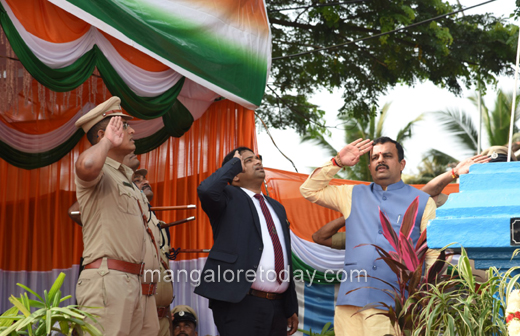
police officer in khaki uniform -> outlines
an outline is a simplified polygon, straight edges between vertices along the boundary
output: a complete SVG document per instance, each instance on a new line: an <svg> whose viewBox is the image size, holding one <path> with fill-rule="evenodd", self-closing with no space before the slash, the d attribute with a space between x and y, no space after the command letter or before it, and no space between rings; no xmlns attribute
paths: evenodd
<svg viewBox="0 0 520 336"><path fill-rule="evenodd" d="M172 311L173 323L172 322L173 332L173 336L197 336L198 334L196 330L197 324L197 315L194 310L190 307L186 305L179 305L174 307Z"/></svg>
<svg viewBox="0 0 520 336"><path fill-rule="evenodd" d="M160 328L159 320L156 311L156 303L158 286L162 280L160 277L160 254L158 236L148 215L149 211L148 201L141 191L139 194L142 205L140 210L144 216L143 219L146 224L147 229L146 242L146 248L144 260L145 265L143 275L141 278L142 295L140 300L143 313L143 323L141 335L145 335L154 336L158 335ZM140 188L136 185L138 192Z"/></svg>
<svg viewBox="0 0 520 336"><path fill-rule="evenodd" d="M83 255L85 268L77 282L76 295L79 305L89 308L103 328L103 335L139 335L152 334L143 329L143 309L141 303L141 276L143 272L145 256L150 248L149 239L140 208L146 206L131 180L133 171L122 163L126 155L136 149L133 138L134 131L126 122L130 117L122 113L119 97L112 97L92 110L77 121L75 126L83 128L92 146L81 154L76 163L76 192L81 214L84 248ZM151 332L157 333L157 328Z"/></svg>
<svg viewBox="0 0 520 336"><path fill-rule="evenodd" d="M159 321L160 329L158 335L163 336L173 335L171 327L171 320L170 305L173 300L173 285L171 281L165 281L171 279L171 275L168 274L169 266L169 260L167 256L171 250L168 229L161 229L160 224L164 223L156 218L155 214L147 208L147 213L148 223L157 241L159 249L160 261L160 278L157 284L157 290L155 295L157 314ZM133 181L141 191L143 196L148 203L153 199L153 191L146 177L147 173L147 169L137 169L134 174Z"/></svg>

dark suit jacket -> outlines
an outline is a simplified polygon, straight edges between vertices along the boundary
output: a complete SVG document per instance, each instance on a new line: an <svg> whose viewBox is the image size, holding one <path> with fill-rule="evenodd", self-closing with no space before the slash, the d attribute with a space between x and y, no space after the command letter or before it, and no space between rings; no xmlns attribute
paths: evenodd
<svg viewBox="0 0 520 336"><path fill-rule="evenodd" d="M262 255L263 247L259 218L254 204L250 197L240 188L228 184L234 177L242 171L241 161L237 158L233 158L200 184L197 190L203 209L209 217L213 232L214 244L210 252L201 276L201 282L194 292L200 295L212 299L234 303L239 302L246 296L251 286L254 275ZM289 265L292 273L292 268L289 226L284 207L273 198L265 197L275 211L282 225ZM285 314L287 318L297 312L297 299L293 279L291 275L290 285L285 293L284 302ZM250 281L246 279L248 273Z"/></svg>

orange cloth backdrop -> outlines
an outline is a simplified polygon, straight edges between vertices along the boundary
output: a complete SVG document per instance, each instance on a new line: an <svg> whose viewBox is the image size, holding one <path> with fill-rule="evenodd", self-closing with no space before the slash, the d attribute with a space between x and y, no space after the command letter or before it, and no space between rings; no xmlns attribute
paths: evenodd
<svg viewBox="0 0 520 336"><path fill-rule="evenodd" d="M74 163L82 151L89 147L85 137L69 154L56 163L39 169L27 170L17 168L0 159L0 177L3 183L0 192L0 271L46 271L54 269L65 269L79 263L82 250L81 228L68 218L67 209L75 202ZM202 181L219 167L224 156L231 150L241 144L256 150L256 143L254 113L233 102L225 100L213 104L199 120L195 121L191 129L182 138L171 138L157 149L141 156L141 167L146 167L150 173L148 177L155 192L152 205L174 205L197 204L197 210L181 211L165 211L157 213L158 217L169 222L195 215L196 221L171 228L172 247L191 248L212 248L211 229L207 218L200 207L195 189ZM194 254L180 254L178 259L190 259L198 256Z"/></svg>
<svg viewBox="0 0 520 336"><path fill-rule="evenodd" d="M46 271L54 269L66 269L79 262L83 247L80 227L74 224L67 214L68 207L75 202L74 164L79 154L90 145L84 138L69 154L56 163L39 169L27 170L17 168L0 159L0 176L3 186L0 191L0 271ZM172 247L186 249L210 249L213 241L209 221L200 206L196 192L197 185L219 167L224 156L235 147L243 145L257 149L255 132L254 113L232 102L226 100L214 103L183 137L170 139L154 151L141 155L141 167L148 169L148 178L155 192L152 206L197 204L197 210L167 211L157 212L157 216L167 223L195 215L196 221L170 228ZM267 168L266 180L270 196L282 202L286 208L293 232L304 240L312 241L311 234L324 224L340 216L339 213L308 202L300 195L299 188L308 175ZM207 254L179 254L177 260L190 259ZM449 184L443 193L458 192L458 184ZM365 182L333 180L333 184L360 184Z"/></svg>

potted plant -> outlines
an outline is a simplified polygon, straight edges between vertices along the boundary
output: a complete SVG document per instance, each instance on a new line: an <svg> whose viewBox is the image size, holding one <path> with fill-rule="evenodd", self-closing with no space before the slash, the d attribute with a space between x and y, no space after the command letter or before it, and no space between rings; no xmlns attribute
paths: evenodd
<svg viewBox="0 0 520 336"><path fill-rule="evenodd" d="M52 331L57 331L68 336L72 335L73 331L87 333L94 336L101 336L102 334L95 326L84 321L88 318L97 323L94 316L82 310L76 305L71 305L64 307L60 307L60 304L71 297L70 295L62 298L61 287L65 278L65 274L61 272L49 291L45 290L43 297L39 295L29 288L21 284L16 284L27 291L18 298L11 296L9 299L14 306L0 316L0 336L16 335L25 334L38 336L41 335L50 335ZM38 300L29 299L27 292L33 294Z"/></svg>
<svg viewBox="0 0 520 336"><path fill-rule="evenodd" d="M416 198L406 210L398 235L394 230L385 214L380 210L380 218L383 230L383 234L395 251L387 251L380 247L372 244L376 249L380 257L396 275L397 284L391 284L384 280L372 277L390 286L392 290L380 289L394 299L394 306L390 306L384 303L376 303L365 306L360 311L370 308L378 308L386 311L378 314L388 317L397 335L410 335L416 328L412 316L420 312L422 308L420 304L412 305L408 300L416 300L418 291L426 284L431 284L440 281L445 264L446 254L444 249L441 250L436 261L423 277L423 268L428 248L426 242L426 230L424 230L415 245L410 237L414 227L420 199ZM359 289L359 288L346 293L346 295Z"/></svg>
<svg viewBox="0 0 520 336"><path fill-rule="evenodd" d="M415 298L410 298L405 305L406 310L415 305L421 307L420 313L412 315L416 328L411 335L449 335L470 336L477 335L481 336L508 335L506 320L504 314L512 290L520 287L517 281L520 275L511 275L520 267L513 267L503 273L495 267L490 267L486 272L489 278L484 283L475 280L466 251L462 247L458 265L453 265L450 278L428 286L423 286Z"/></svg>
<svg viewBox="0 0 520 336"><path fill-rule="evenodd" d="M394 299L394 307L381 303L370 304L360 309L381 308L388 310L380 314L388 317L397 335L407 336L432 335L483 336L507 335L507 322L504 316L511 291L520 287L517 281L520 275L513 275L520 267L515 267L503 272L492 266L486 271L488 280L482 282L475 279L471 268L470 261L464 248L462 247L458 265L450 265L446 260L445 246L441 251L436 261L423 276L423 269L427 249L425 229L414 246L410 238L415 222L418 206L418 199L415 199L408 208L404 217L399 234L395 232L385 215L380 210L380 217L385 238L390 242L395 251L387 251L373 244L379 255L396 275L397 280L396 285L385 282L393 289L384 291ZM509 322L516 322L516 317L520 322L520 313L509 318ZM452 269L447 275L443 273L449 264Z"/></svg>

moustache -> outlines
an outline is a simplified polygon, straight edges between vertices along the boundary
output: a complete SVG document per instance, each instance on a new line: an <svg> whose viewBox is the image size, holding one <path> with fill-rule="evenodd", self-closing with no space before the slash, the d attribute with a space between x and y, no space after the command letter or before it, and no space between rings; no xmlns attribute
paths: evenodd
<svg viewBox="0 0 520 336"><path fill-rule="evenodd" d="M146 184L142 186L141 189L142 190L146 189L147 188L151 190L151 186L147 184Z"/></svg>
<svg viewBox="0 0 520 336"><path fill-rule="evenodd" d="M375 170L379 170L377 169L382 166L385 167L387 168L385 169L389 169L389 166L385 165L387 164L382 163L378 165L377 165Z"/></svg>

